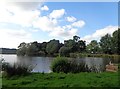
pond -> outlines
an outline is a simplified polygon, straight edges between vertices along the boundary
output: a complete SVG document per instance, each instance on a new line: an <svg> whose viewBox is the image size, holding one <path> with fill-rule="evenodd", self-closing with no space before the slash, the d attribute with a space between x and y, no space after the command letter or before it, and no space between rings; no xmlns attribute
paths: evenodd
<svg viewBox="0 0 120 89"><path fill-rule="evenodd" d="M18 57L17 55L8 55L4 54L0 56L3 57L5 61L11 63L9 64L19 63L25 65L32 65L33 69L32 72L41 72L50 73L51 72L50 67L51 63L53 59L53 57L25 57L27 56L23 57L22 56ZM96 67L99 71L103 71L104 70L106 65L109 63L110 59L97 58L89 57L90 58L86 57L84 58L74 58L71 60L76 60L78 62L82 62L83 64L83 62L89 66L89 67L93 66L97 66Z"/></svg>

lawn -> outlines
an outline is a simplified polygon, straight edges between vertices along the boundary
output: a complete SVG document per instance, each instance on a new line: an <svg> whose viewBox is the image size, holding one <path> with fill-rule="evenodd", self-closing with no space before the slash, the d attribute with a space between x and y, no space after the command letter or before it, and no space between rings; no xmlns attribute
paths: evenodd
<svg viewBox="0 0 120 89"><path fill-rule="evenodd" d="M2 79L2 86L3 88L8 87L34 87L32 88L39 87L117 87L119 86L118 73L119 72L114 73L110 72L94 73L90 72L92 73L83 72L81 73L74 74L70 73L67 74L63 73L32 73L28 75L24 76L15 76L10 78L4 77Z"/></svg>

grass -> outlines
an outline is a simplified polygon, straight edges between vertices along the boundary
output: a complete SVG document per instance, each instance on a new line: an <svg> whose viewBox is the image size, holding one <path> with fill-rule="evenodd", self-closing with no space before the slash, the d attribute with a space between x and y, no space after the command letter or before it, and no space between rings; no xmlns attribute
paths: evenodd
<svg viewBox="0 0 120 89"><path fill-rule="evenodd" d="M8 87L17 87L15 88L22 87L30 87L34 88L39 87L117 87L119 86L118 73L119 72L114 73L110 72L94 73L93 72L89 73L85 72L81 72L81 73L74 74L70 73L67 74L63 73L48 73L50 74L44 73L32 73L26 76L14 76L9 78L5 77L2 78L2 84L3 88Z"/></svg>

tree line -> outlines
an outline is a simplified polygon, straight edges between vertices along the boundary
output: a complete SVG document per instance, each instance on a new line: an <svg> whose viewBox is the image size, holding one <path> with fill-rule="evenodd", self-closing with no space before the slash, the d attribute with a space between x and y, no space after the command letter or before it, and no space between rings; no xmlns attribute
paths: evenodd
<svg viewBox="0 0 120 89"><path fill-rule="evenodd" d="M106 36L101 37L100 42L95 41L97 40L93 40L90 42L91 43L87 45L87 49L86 47L88 53L97 53L112 54L120 54L120 28L117 29L119 30L114 31L112 35L108 34L104 35Z"/></svg>
<svg viewBox="0 0 120 89"><path fill-rule="evenodd" d="M113 33L112 35L108 34L104 35L106 36L101 37L100 42L95 41L97 40L93 40L88 44L86 46L86 41L82 40L81 40L79 36L73 36L73 39L65 40L64 39L64 43L60 43L59 40L55 40L55 39L48 41L50 42L45 42L39 43L36 41L28 43L22 42L18 47L17 51L17 55L26 56L24 55L31 56L54 56L58 55L63 56L69 56L70 53L87 53L100 54L104 53L102 54L120 54L120 47L119 47L120 42L119 38L120 40L120 35L117 34L120 34L120 29L119 29L114 32Z"/></svg>

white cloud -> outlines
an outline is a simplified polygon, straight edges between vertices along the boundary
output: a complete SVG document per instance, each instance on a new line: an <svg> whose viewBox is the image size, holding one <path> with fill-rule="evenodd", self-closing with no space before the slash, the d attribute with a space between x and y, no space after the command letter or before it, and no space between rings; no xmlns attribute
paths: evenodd
<svg viewBox="0 0 120 89"><path fill-rule="evenodd" d="M66 20L69 22L73 22L77 20L75 17L71 16L70 17L66 17Z"/></svg>
<svg viewBox="0 0 120 89"><path fill-rule="evenodd" d="M86 42L89 43L93 40L98 40L103 36L107 34L107 33L111 35L112 33L118 29L118 26L109 26L105 27L106 28L96 30L96 32L90 35L87 35L81 39L88 41Z"/></svg>
<svg viewBox="0 0 120 89"><path fill-rule="evenodd" d="M65 10L63 9L59 9L61 10L54 10L50 13L49 17L52 18L56 18L54 19L60 18L65 14Z"/></svg>
<svg viewBox="0 0 120 89"><path fill-rule="evenodd" d="M33 23L34 28L38 28L42 30L42 31L46 31L49 32L49 36L52 37L53 37L68 38L73 36L77 34L78 29L73 28L71 25L61 26L60 26L57 24L55 23L57 23L56 20L57 19L50 19L49 17L45 16L41 17L39 17L39 19Z"/></svg>
<svg viewBox="0 0 120 89"><path fill-rule="evenodd" d="M21 10L27 11L31 10L29 11L37 9L39 7L44 3L42 2L3 2L5 3L0 3L1 6L2 4L2 7L12 7L13 6L19 8ZM15 8L14 7L14 9L15 9Z"/></svg>
<svg viewBox="0 0 120 89"><path fill-rule="evenodd" d="M69 30L67 29L61 28L63 27L57 26L59 27L54 28L54 30L50 32L50 36L53 37L60 37L64 39L68 39L73 37L73 36L77 34L78 29L73 28Z"/></svg>
<svg viewBox="0 0 120 89"><path fill-rule="evenodd" d="M44 11L48 11L49 9L46 5L40 8L42 9L40 10Z"/></svg>
<svg viewBox="0 0 120 89"><path fill-rule="evenodd" d="M26 6L26 4L24 5L23 3L19 5L20 4L12 3L7 4L9 3L6 4L2 4L0 7L0 22L4 22L4 23L8 22L9 23L18 24L22 26L28 26L26 27L31 26L32 22L38 18L40 14L40 11L36 10L38 9L33 10L32 7L31 8L31 10L27 10L25 9L29 6ZM32 6L33 5L29 3L28 4L28 5ZM22 7L23 5L23 9Z"/></svg>
<svg viewBox="0 0 120 89"><path fill-rule="evenodd" d="M42 16L44 17L39 17L37 21L33 22L33 26L36 28L38 28L44 31L48 31L48 32L53 30L55 26L55 22L54 21L49 19L47 16Z"/></svg>
<svg viewBox="0 0 120 89"><path fill-rule="evenodd" d="M73 23L72 26L75 27L82 27L86 24L85 23L83 20L79 20L79 21Z"/></svg>
<svg viewBox="0 0 120 89"><path fill-rule="evenodd" d="M118 26L108 26L102 29L98 30L96 30L96 31L93 35L94 39L96 37L101 37L107 34L107 33L111 35L112 35L112 33L118 29Z"/></svg>
<svg viewBox="0 0 120 89"><path fill-rule="evenodd" d="M72 25L66 25L62 27L65 29L72 29Z"/></svg>
<svg viewBox="0 0 120 89"><path fill-rule="evenodd" d="M23 42L31 42L32 41L31 37L31 33L29 33L24 30L20 30L6 29L0 29L0 47L4 47L13 48L17 48L20 43Z"/></svg>
<svg viewBox="0 0 120 89"><path fill-rule="evenodd" d="M27 2L22 3L23 2L19 3L13 3L1 4L0 2L0 22L3 23L9 23L13 25L13 26L17 24L18 25L22 28L26 28L27 27L31 29L30 31L35 32L33 33L38 32L38 29L49 33L49 37L56 37L66 39L72 38L72 36L76 35L78 30L77 28L82 27L86 24L85 23L83 20L77 21L76 20L76 18L71 16L72 17L68 17L69 21L74 23L66 25L61 26L59 23L61 19L65 14L65 9L54 10L49 14L45 16L41 16L41 12L40 11L44 10L48 10L50 9L46 6L44 6L40 9L42 10L38 10L38 7L42 4L38 3L31 3ZM23 30L3 29L5 28L1 29L0 30L0 46L7 47L17 47L20 43L24 41L24 42L28 42L32 41L33 38L34 40L34 37L32 38L30 33L29 33L24 30ZM75 20L76 22L74 22ZM35 29L36 27L37 29Z"/></svg>

